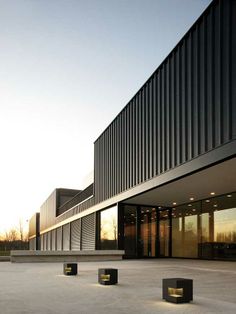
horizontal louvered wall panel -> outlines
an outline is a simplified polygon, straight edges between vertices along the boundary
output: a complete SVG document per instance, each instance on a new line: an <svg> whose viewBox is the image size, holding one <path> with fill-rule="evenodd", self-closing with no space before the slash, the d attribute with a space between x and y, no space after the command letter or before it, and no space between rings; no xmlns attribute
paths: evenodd
<svg viewBox="0 0 236 314"><path fill-rule="evenodd" d="M72 222L71 223L71 250L80 250L81 248L81 219L79 219Z"/></svg>
<svg viewBox="0 0 236 314"><path fill-rule="evenodd" d="M96 213L93 213L82 218L82 250L95 250L95 236L96 218Z"/></svg>
<svg viewBox="0 0 236 314"><path fill-rule="evenodd" d="M62 227L60 227L56 229L56 247L57 251L63 250L62 249Z"/></svg>
<svg viewBox="0 0 236 314"><path fill-rule="evenodd" d="M67 224L62 226L63 242L63 250L65 251L70 250L70 224Z"/></svg>
<svg viewBox="0 0 236 314"><path fill-rule="evenodd" d="M95 204L95 200L93 196L92 198L91 198L76 206L73 209L69 210L61 215L62 216L56 217L55 223L58 223L63 221L68 218L81 212L91 207Z"/></svg>
<svg viewBox="0 0 236 314"><path fill-rule="evenodd" d="M195 158L236 138L236 71L235 67L236 49L236 1L215 1L193 26L151 77L98 139L95 143L95 203L100 202Z"/></svg>

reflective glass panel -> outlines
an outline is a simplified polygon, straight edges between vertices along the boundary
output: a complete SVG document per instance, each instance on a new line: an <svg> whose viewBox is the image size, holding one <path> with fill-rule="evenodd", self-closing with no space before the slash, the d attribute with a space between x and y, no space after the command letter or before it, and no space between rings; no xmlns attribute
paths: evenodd
<svg viewBox="0 0 236 314"><path fill-rule="evenodd" d="M194 202L196 203L191 203L180 206L173 208L172 213L172 257L185 257L194 258L198 257L199 243L199 236L198 232L199 226L199 218L201 206L201 202Z"/></svg>
<svg viewBox="0 0 236 314"><path fill-rule="evenodd" d="M137 255L137 241L136 237L137 233L137 208L138 207L134 206L125 205L124 208L124 245L125 255L128 257L136 257Z"/></svg>
<svg viewBox="0 0 236 314"><path fill-rule="evenodd" d="M108 249L117 249L117 207L114 207L110 208L100 212L100 248L105 250Z"/></svg>
<svg viewBox="0 0 236 314"><path fill-rule="evenodd" d="M148 207L141 207L140 218L140 229L139 248L141 256L146 257L155 257L156 255L157 233L157 221L156 208Z"/></svg>
<svg viewBox="0 0 236 314"><path fill-rule="evenodd" d="M201 220L202 230L201 257L204 258L215 259L236 260L236 193L231 193L226 195L216 197L202 201L202 215Z"/></svg>
<svg viewBox="0 0 236 314"><path fill-rule="evenodd" d="M159 234L160 250L159 254L161 257L165 257L169 256L169 227L170 229L169 220L169 210L164 210L159 212Z"/></svg>

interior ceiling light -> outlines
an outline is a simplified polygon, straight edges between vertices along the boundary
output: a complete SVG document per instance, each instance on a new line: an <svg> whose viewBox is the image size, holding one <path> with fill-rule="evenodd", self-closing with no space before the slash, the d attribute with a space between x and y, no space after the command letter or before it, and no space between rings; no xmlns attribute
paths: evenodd
<svg viewBox="0 0 236 314"><path fill-rule="evenodd" d="M228 194L227 197L230 198L233 196L230 194Z"/></svg>
<svg viewBox="0 0 236 314"><path fill-rule="evenodd" d="M192 197L190 197L190 200L193 201L195 199Z"/></svg>
<svg viewBox="0 0 236 314"><path fill-rule="evenodd" d="M191 205L193 204L188 204L189 207L193 206Z"/></svg>
<svg viewBox="0 0 236 314"><path fill-rule="evenodd" d="M215 192L211 192L210 195L215 195Z"/></svg>
<svg viewBox="0 0 236 314"><path fill-rule="evenodd" d="M175 202L173 202L173 205L177 205L177 203Z"/></svg>
<svg viewBox="0 0 236 314"><path fill-rule="evenodd" d="M209 200L204 201L208 203L211 201Z"/></svg>

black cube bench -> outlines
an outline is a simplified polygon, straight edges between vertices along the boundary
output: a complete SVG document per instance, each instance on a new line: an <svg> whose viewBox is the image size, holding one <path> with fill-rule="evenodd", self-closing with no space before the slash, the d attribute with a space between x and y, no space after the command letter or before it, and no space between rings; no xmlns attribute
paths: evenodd
<svg viewBox="0 0 236 314"><path fill-rule="evenodd" d="M163 279L163 299L164 299L169 302L176 303L185 303L189 302L193 300L193 281L192 279L178 278L166 278L168 279Z"/></svg>
<svg viewBox="0 0 236 314"><path fill-rule="evenodd" d="M77 275L77 263L64 263L63 267L63 271L64 275L69 276Z"/></svg>
<svg viewBox="0 0 236 314"><path fill-rule="evenodd" d="M118 280L118 270L113 268L101 268L99 269L98 270L98 282L103 285L113 285L117 284Z"/></svg>

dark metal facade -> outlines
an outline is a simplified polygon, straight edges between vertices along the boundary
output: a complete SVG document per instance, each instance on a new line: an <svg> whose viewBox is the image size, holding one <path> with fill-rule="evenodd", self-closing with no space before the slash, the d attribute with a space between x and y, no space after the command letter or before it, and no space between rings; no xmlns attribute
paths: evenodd
<svg viewBox="0 0 236 314"><path fill-rule="evenodd" d="M86 188L75 195L73 198L66 202L61 205L57 210L57 215L60 215L71 208L87 199L93 195L93 183Z"/></svg>
<svg viewBox="0 0 236 314"><path fill-rule="evenodd" d="M94 144L94 183L82 191L59 189L55 190L40 209L41 215L41 232L85 210L129 189L151 179L179 166L188 168L189 173L194 170L189 165L189 161L198 163L209 152L216 152L219 147L226 147L226 143L234 144L236 139L236 13L236 0L215 0L211 4L162 63L121 112L101 135ZM52 245L52 249L61 250L68 246L68 237L72 238L70 249L95 249L96 213L80 218L77 222L71 222L70 234L60 226L52 236L56 243ZM46 233L41 240L43 250L47 249L50 245ZM208 167L212 161L208 159L202 167ZM216 162L229 157L227 153ZM97 206L96 210L103 209L102 205ZM111 202L121 202L113 198ZM170 171L171 180L174 171Z"/></svg>
<svg viewBox="0 0 236 314"><path fill-rule="evenodd" d="M29 246L30 250L39 250L40 248L40 213L35 213L31 218L29 222Z"/></svg>
<svg viewBox="0 0 236 314"><path fill-rule="evenodd" d="M67 204L72 204L70 203L74 198L78 199L77 197L81 192L80 190L68 189L63 189L59 188L61 189L55 189L47 199L42 205L40 208L40 215L41 213L40 222L40 230L42 231L53 225L57 222L57 216L62 214L68 209ZM83 190L82 192L82 196L85 195Z"/></svg>
<svg viewBox="0 0 236 314"><path fill-rule="evenodd" d="M193 159L224 144L236 139L236 14L236 0L216 0L211 4L159 67L128 104L96 141L94 154L95 166L94 180L95 194L95 204L107 199Z"/></svg>

